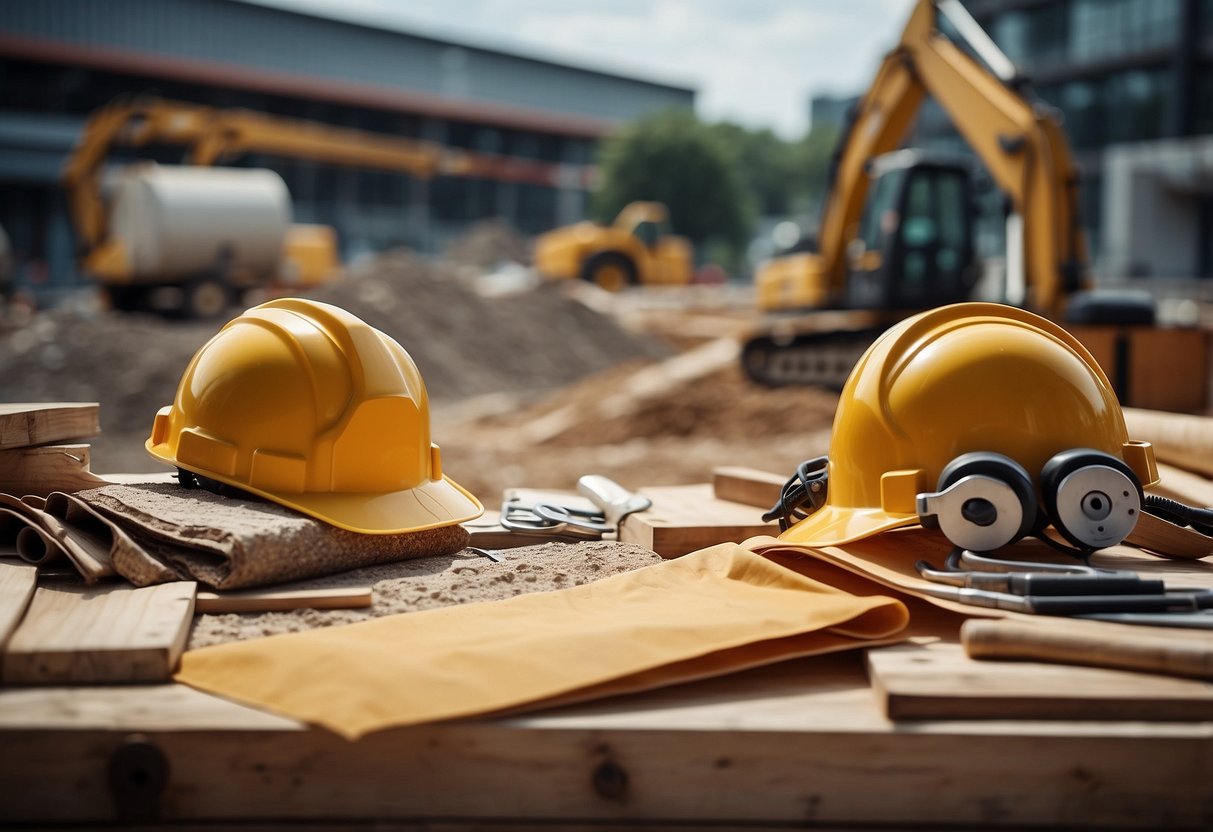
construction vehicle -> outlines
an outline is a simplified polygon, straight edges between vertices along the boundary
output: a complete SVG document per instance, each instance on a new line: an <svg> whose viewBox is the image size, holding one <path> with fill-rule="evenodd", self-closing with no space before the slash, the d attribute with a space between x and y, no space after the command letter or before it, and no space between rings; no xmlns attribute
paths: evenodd
<svg viewBox="0 0 1213 832"><path fill-rule="evenodd" d="M610 226L585 222L547 232L536 239L533 256L536 270L547 279L583 279L611 292L639 285L680 285L690 283L693 275L693 258L691 244L684 238L670 232L667 207L660 203L639 201L626 205Z"/></svg>
<svg viewBox="0 0 1213 832"><path fill-rule="evenodd" d="M325 125L237 109L223 109L151 98L111 103L91 116L62 175L83 272L103 285L115 308L153 308L193 317L216 316L248 288L280 285L291 291L325 281L338 267L336 232L327 226L291 224L289 195L280 177L272 171L244 168L209 168L252 152L329 164L401 172L423 179L440 175L491 176L499 180L554 185L561 174L552 165L520 158L463 152L431 142ZM106 173L104 163L115 146L139 148L153 145L184 146L186 166L139 164Z"/></svg>
<svg viewBox="0 0 1213 832"><path fill-rule="evenodd" d="M918 0L897 46L887 54L841 137L831 166L816 251L774 258L755 277L758 308L766 317L762 331L752 335L741 351L744 369L751 378L766 385L817 384L840 389L855 362L877 334L895 321L926 308L971 299L981 269L975 254L971 162L899 148L926 96L934 98L1008 200L1006 274L1001 300L1031 309L1053 319L1105 323L1153 323L1153 303L1141 298L1092 293L1086 242L1078 218L1077 172L1057 111L1032 97L1014 66L956 0ZM953 35L943 35L941 14Z"/></svg>

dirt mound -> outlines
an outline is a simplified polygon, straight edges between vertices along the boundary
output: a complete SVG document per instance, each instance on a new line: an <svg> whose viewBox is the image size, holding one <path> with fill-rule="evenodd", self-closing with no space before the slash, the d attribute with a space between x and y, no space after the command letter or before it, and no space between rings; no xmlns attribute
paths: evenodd
<svg viewBox="0 0 1213 832"><path fill-rule="evenodd" d="M432 398L442 400L499 392L549 391L630 359L667 355L669 350L660 343L627 331L613 320L565 296L558 284L542 284L522 294L490 298L479 296L445 264L432 265L404 250L379 256L368 270L360 271L347 280L314 293L315 298L344 308L401 342L417 362Z"/></svg>
<svg viewBox="0 0 1213 832"><path fill-rule="evenodd" d="M140 451L157 409L172 402L181 374L193 353L217 330L220 324L169 321L150 315L97 313L87 314L61 309L39 313L29 326L7 333L0 340L0 399L7 401L99 401L102 433L130 439ZM146 462L133 470L153 470ZM94 452L94 467L99 471L98 454Z"/></svg>
<svg viewBox="0 0 1213 832"><path fill-rule="evenodd" d="M529 241L503 220L493 219L475 225L464 234L454 239L445 251L445 260L457 267L467 267L478 270L490 269L504 262L529 264L531 255Z"/></svg>
<svg viewBox="0 0 1213 832"><path fill-rule="evenodd" d="M836 393L816 388L767 389L756 386L744 376L733 352L719 348L723 342L659 362L630 362L575 383L518 411L461 418L457 410L441 412L435 426L435 438L442 447L446 471L492 505L505 488L524 486L573 489L579 476L590 473L607 475L631 487L707 482L717 466L743 466L789 474L800 461L826 452L837 399Z"/></svg>
<svg viewBox="0 0 1213 832"><path fill-rule="evenodd" d="M347 280L313 293L314 298L341 306L401 342L416 361L435 402L498 392L524 394L551 390L627 360L664 354L666 347L625 330L613 320L563 296L556 286L547 285L521 295L490 300L479 296L447 267L434 266L405 253L394 253L377 259ZM56 310L39 314L29 326L0 335L0 401L100 401L103 436L94 442L93 467L97 472L157 470L142 447L156 410L171 402L186 363L223 322L169 322L154 316Z"/></svg>

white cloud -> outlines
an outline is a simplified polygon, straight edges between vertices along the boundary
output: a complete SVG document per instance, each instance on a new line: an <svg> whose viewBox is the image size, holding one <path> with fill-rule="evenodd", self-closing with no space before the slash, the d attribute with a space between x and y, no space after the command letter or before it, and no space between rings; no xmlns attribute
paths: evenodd
<svg viewBox="0 0 1213 832"><path fill-rule="evenodd" d="M261 0L275 4L423 28L441 36L530 53L539 57L697 88L699 113L709 120L729 119L754 127L769 127L790 139L805 129L810 94L847 94L860 93L871 80L881 55L894 45L915 0L698 0L413 0L407 3L390 0Z"/></svg>

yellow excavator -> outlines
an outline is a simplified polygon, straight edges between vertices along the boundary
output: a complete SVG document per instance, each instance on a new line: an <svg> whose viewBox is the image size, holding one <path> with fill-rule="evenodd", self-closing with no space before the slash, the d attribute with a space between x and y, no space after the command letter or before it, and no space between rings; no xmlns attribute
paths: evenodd
<svg viewBox="0 0 1213 832"><path fill-rule="evenodd" d="M663 203L638 201L625 206L610 226L585 222L547 232L536 239L533 254L535 269L546 279L583 279L611 292L639 285L681 285L691 283L693 275L693 253L688 239L671 233L667 207Z"/></svg>
<svg viewBox="0 0 1213 832"><path fill-rule="evenodd" d="M981 271L974 245L972 160L900 148L926 96L934 98L1008 200L1006 275L1000 300L1029 308L1051 318L1089 325L1151 325L1155 319L1151 300L1123 293L1091 291L1087 244L1079 223L1077 171L1057 111L1032 97L1015 68L957 0L918 0L897 46L886 55L871 86L858 104L835 152L823 207L817 250L774 258L755 277L757 302L765 323L743 346L742 361L748 376L764 385L817 384L840 389L861 352L890 324L920 309L971 299Z"/></svg>
<svg viewBox="0 0 1213 832"><path fill-rule="evenodd" d="M266 169L212 168L251 151L330 164L402 172L422 179L440 175L491 176L497 180L555 185L562 174L552 165L528 159L460 151L436 143L273 116L242 109L224 109L154 98L138 98L109 104L91 116L62 174L83 272L102 284L115 307L122 309L151 308L191 317L217 316L246 289L286 283L289 289L325 281L337 268L336 234L327 226L291 224L290 196L280 176ZM138 148L156 145L186 147L186 165L134 164L106 174L104 164L115 146Z"/></svg>

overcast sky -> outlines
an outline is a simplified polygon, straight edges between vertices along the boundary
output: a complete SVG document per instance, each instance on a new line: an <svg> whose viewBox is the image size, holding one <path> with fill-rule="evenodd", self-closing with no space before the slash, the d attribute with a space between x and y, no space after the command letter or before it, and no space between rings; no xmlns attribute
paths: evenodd
<svg viewBox="0 0 1213 832"><path fill-rule="evenodd" d="M435 36L557 61L697 88L699 115L708 120L733 120L751 127L769 127L785 138L796 138L806 130L809 97L814 94L856 94L867 87L883 54L895 44L915 0L253 0L366 22L381 22Z"/></svg>

